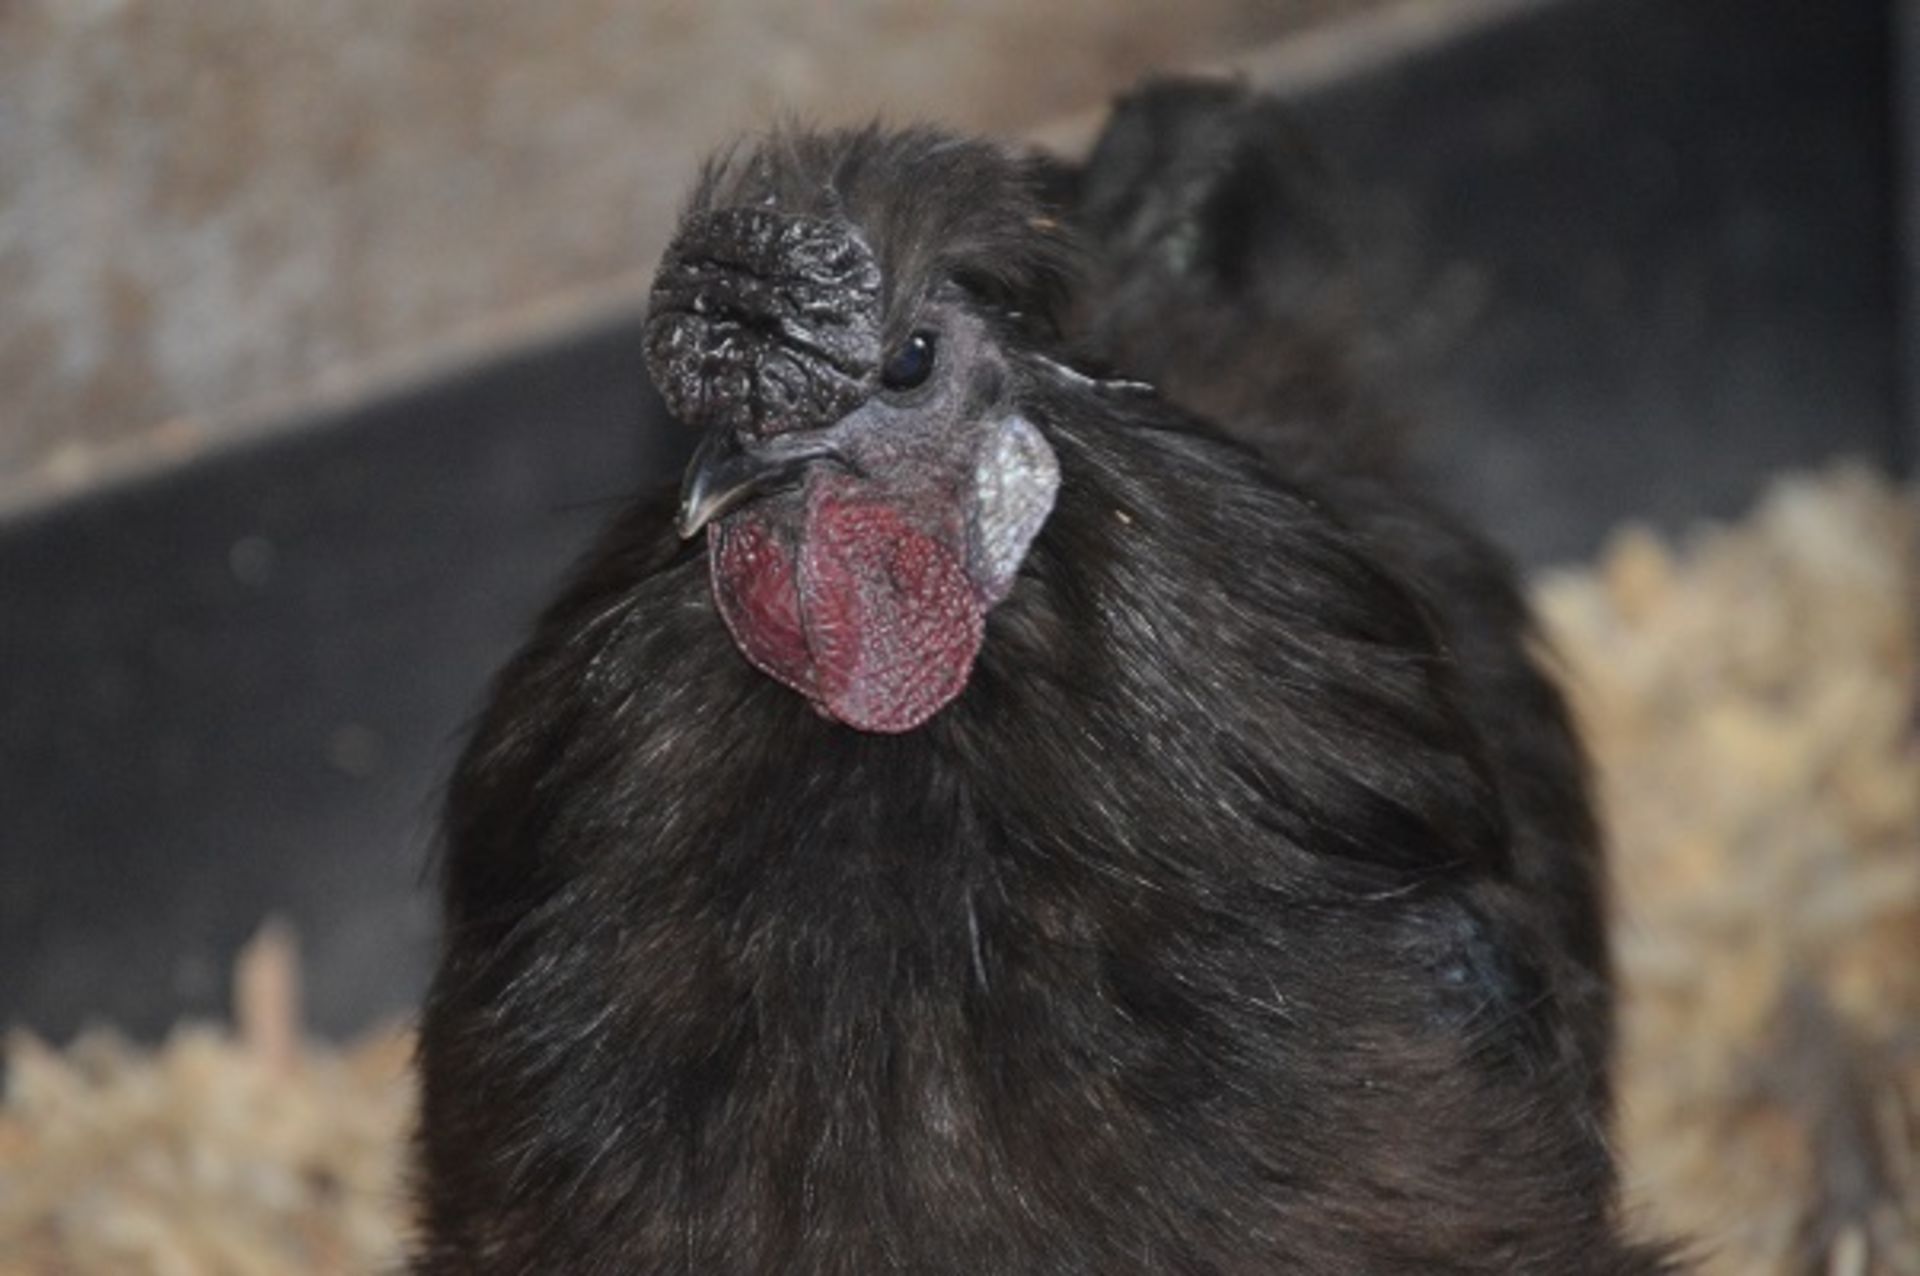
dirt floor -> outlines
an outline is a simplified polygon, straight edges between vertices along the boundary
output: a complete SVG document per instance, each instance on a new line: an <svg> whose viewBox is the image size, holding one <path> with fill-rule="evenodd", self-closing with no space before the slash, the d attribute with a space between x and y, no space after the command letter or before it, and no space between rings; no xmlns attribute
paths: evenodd
<svg viewBox="0 0 1920 1276"><path fill-rule="evenodd" d="M1783 480L1739 527L1704 530L1679 545L1624 529L1593 568L1543 577L1535 591L1596 756L1619 893L1615 938L1623 991L1620 1134L1635 1220L1646 1233L1686 1238L1706 1276L1912 1276L1920 1271L1920 729L1915 625L1920 501L1862 469ZM0 1125L0 1276L113 1273L364 1273L392 1263L406 1238L405 1136L411 1118L410 1037L399 1026L342 1052L301 1041L293 940L269 928L236 971L233 1028L184 1027L157 1053L96 1033L57 1053L22 1033L10 1039Z"/></svg>
<svg viewBox="0 0 1920 1276"><path fill-rule="evenodd" d="M578 295L641 288L698 158L716 143L784 112L817 119L924 118L1008 135L1097 105L1145 71L1236 55L1307 23L1380 0L1049 0L977 0L940 6L877 0L551 0L538 4L459 0L210 0L161 6L124 0L16 0L0 4L0 439L0 486L38 472L77 481L103 446L155 433L156 446L184 452L245 416L355 385L373 369L408 368L433 347Z"/></svg>

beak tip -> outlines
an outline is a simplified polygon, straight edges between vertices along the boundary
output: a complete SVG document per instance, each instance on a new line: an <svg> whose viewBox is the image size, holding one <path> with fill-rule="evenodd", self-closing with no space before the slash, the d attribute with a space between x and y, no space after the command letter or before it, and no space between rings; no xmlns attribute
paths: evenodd
<svg viewBox="0 0 1920 1276"><path fill-rule="evenodd" d="M710 432L697 448L685 474L675 523L680 539L690 540L708 525L772 485L783 481L811 461L838 456L829 443L805 439L777 439L748 450L731 433Z"/></svg>
<svg viewBox="0 0 1920 1276"><path fill-rule="evenodd" d="M680 501L674 519L674 526L677 534L681 540L690 540L698 534L709 520L709 513L701 508L704 503L697 499L695 494L685 494Z"/></svg>

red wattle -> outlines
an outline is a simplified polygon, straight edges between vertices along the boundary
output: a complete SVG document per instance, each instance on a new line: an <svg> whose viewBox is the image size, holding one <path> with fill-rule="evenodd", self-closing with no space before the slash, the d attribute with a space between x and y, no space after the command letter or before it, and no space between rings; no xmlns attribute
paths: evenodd
<svg viewBox="0 0 1920 1276"><path fill-rule="evenodd" d="M736 642L754 665L807 696L829 716L861 730L895 734L919 726L958 695L965 685L984 632L984 608L966 572L963 557L950 546L913 526L888 505L845 493L832 481L810 484L798 532L789 543L759 510L746 510L709 530L716 599Z"/></svg>
<svg viewBox="0 0 1920 1276"><path fill-rule="evenodd" d="M958 553L911 526L885 505L842 502L825 495L811 501L801 560L802 605L821 703L837 719L863 730L892 733L910 730L929 718L963 690L983 635L984 613Z"/></svg>
<svg viewBox="0 0 1920 1276"><path fill-rule="evenodd" d="M719 611L741 652L759 669L803 694L814 697L816 684L800 614L795 554L758 512L750 509L708 528L710 573Z"/></svg>

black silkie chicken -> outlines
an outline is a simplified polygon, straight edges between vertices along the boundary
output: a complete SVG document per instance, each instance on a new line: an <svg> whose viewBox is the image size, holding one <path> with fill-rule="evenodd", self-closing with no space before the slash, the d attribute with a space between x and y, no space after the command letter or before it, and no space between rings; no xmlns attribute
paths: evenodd
<svg viewBox="0 0 1920 1276"><path fill-rule="evenodd" d="M1246 202L1138 160L1188 88L1137 99L1078 175L932 131L781 132L709 165L659 272L646 331L647 363L673 414L703 438L684 485L621 516L503 675L452 782L446 818L446 951L424 1016L421 1273L1652 1273L1665 1261L1622 1238L1606 1135L1608 998L1596 848L1579 753L1559 701L1530 658L1527 614L1498 558L1408 495L1340 415L1309 422L1279 379L1254 377L1216 413L1246 444L1182 406L1181 369L1256 367L1285 324L1176 262L1158 308L1138 303L1154 242L1219 239ZM1120 183L1193 182L1178 201L1128 201ZM1118 261L1135 309L1109 308Z"/></svg>

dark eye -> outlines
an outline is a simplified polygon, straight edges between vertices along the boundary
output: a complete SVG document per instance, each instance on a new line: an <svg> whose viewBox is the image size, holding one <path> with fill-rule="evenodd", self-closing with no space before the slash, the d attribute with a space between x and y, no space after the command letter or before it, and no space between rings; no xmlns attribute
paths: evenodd
<svg viewBox="0 0 1920 1276"><path fill-rule="evenodd" d="M924 330L913 334L889 356L881 371L882 385L891 390L908 390L922 385L932 372L935 360L935 334Z"/></svg>

